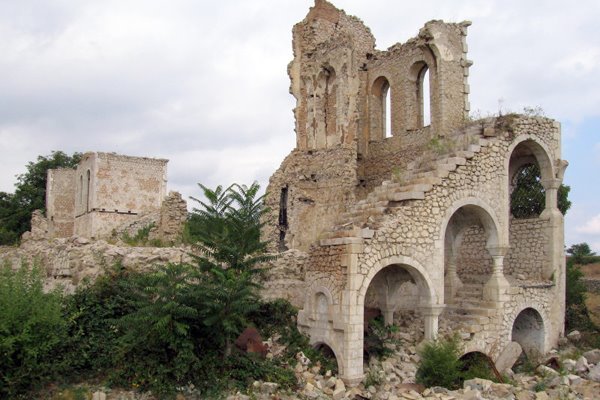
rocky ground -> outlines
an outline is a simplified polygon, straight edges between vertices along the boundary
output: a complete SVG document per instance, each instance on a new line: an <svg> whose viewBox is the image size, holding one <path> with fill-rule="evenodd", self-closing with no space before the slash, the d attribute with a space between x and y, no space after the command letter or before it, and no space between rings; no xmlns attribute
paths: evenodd
<svg viewBox="0 0 600 400"><path fill-rule="evenodd" d="M477 400L481 399L526 400L561 399L600 399L600 348L583 352L577 346L581 336L577 331L568 334L569 339L563 339L560 350L554 350L533 370L523 373L516 373L511 370L505 371L507 383L497 383L483 379L474 379L465 381L462 388L455 390L450 390L440 387L425 388L415 383L415 376L420 358L417 352L417 345L410 334L400 332L395 335L395 340L388 345L393 351L390 356L382 359L371 359L365 373L365 378L362 383L355 387L348 387L330 371L323 371L320 365L314 363L301 353L296 356L297 362L294 368L299 387L293 391L281 390L276 383L255 381L246 393L235 393L224 397L228 400L394 400L436 399L445 400L462 399ZM152 395L102 388L88 390L88 398L95 400L155 400ZM177 400L202 399L192 388L186 388L177 396ZM59 400L72 398L58 391L52 400ZM274 346L273 351L281 351Z"/></svg>

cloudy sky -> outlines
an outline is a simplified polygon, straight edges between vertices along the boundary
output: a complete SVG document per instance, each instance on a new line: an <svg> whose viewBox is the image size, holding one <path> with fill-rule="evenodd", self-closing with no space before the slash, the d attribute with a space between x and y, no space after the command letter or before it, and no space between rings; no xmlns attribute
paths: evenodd
<svg viewBox="0 0 600 400"><path fill-rule="evenodd" d="M0 191L14 191L15 175L24 172L24 164L53 150L74 151L113 151L122 154L169 158L169 187L187 196L198 194L196 182L211 185L259 181L263 185L295 143L292 111L294 100L288 93L287 63L292 59L291 27L304 17L313 0L48 0L0 0ZM600 53L599 0L581 0L569 5L563 1L481 0L422 0L413 2L393 0L338 0L333 3L350 14L358 16L372 29L380 50L413 37L427 20L436 19L457 22L470 19L474 24L469 28L469 58L474 61L470 77L472 110L480 115L521 110L525 106L541 106L545 114L561 121L563 129L563 158L571 162L564 181L570 186L573 205L566 218L566 244L586 241L600 253Z"/></svg>

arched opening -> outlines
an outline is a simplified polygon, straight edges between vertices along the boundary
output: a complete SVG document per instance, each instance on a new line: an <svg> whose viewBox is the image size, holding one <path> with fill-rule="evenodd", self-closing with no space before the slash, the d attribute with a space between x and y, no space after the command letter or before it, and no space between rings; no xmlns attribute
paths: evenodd
<svg viewBox="0 0 600 400"><path fill-rule="evenodd" d="M458 310L466 310L480 306L484 299L483 293L485 285L490 278L493 271L493 260L488 248L498 247L498 234L496 224L487 211L477 205L465 205L456 210L452 215L446 228L444 254L445 290L445 302L452 305Z"/></svg>
<svg viewBox="0 0 600 400"><path fill-rule="evenodd" d="M78 210L77 212L80 212L83 206L83 189L84 191L83 184L83 175L80 175L79 184L79 191L78 208L77 206Z"/></svg>
<svg viewBox="0 0 600 400"><path fill-rule="evenodd" d="M544 354L545 350L545 328L543 320L539 312L533 308L526 308L517 315L512 327L511 340L520 344L527 357L531 360L535 360Z"/></svg>
<svg viewBox="0 0 600 400"><path fill-rule="evenodd" d="M336 75L335 70L331 67L324 67L320 75L319 84L319 91L322 97L322 107L319 108L323 110L324 130L326 137L334 136L336 132L337 112L337 92Z"/></svg>
<svg viewBox="0 0 600 400"><path fill-rule="evenodd" d="M91 175L90 170L87 170L87 177L86 182L87 180L86 189L86 203L85 207L86 213L89 212L90 208L90 189Z"/></svg>
<svg viewBox="0 0 600 400"><path fill-rule="evenodd" d="M364 355L367 359L371 356L383 356L387 351L385 343L393 334L397 338L402 338L406 345L417 343L424 339L425 329L424 318L420 309L422 305L430 303L429 289L422 275L415 269L403 264L392 264L382 269L374 275L366 291L364 302ZM396 327L392 329L386 328L392 325Z"/></svg>
<svg viewBox="0 0 600 400"><path fill-rule="evenodd" d="M489 356L484 353L475 351L464 354L464 355L460 357L461 365L461 375L463 380L467 380L476 378L480 378L490 380L496 380L502 382L502 378L496 369L493 361Z"/></svg>
<svg viewBox="0 0 600 400"><path fill-rule="evenodd" d="M391 100L391 90L389 82L386 77L381 76L376 79L373 84L371 90L371 99L370 103L371 113L371 140L377 140L392 136L392 123Z"/></svg>
<svg viewBox="0 0 600 400"><path fill-rule="evenodd" d="M419 85L418 87L419 95L418 95L420 107L420 114L421 126L429 126L431 123L431 106L430 83L430 74L429 69L426 64L419 74Z"/></svg>
<svg viewBox="0 0 600 400"><path fill-rule="evenodd" d="M544 180L549 181L553 178L552 164L544 148L532 140L524 140L517 145L511 153L508 166L510 206L509 233L510 251L507 258L506 267L506 273L519 281L537 281L548 279L552 273L546 266L550 264L545 247L547 242L546 233L546 222L539 218L546 208L546 198L548 194L543 184Z"/></svg>
<svg viewBox="0 0 600 400"><path fill-rule="evenodd" d="M408 94L406 108L407 115L408 129L419 129L431 125L432 119L432 112L433 108L431 91L436 82L432 82L435 78L430 71L435 71L435 65L431 64L435 61L427 56L427 60L419 61L413 64L409 70L409 78L408 82L410 86L406 88Z"/></svg>
<svg viewBox="0 0 600 400"><path fill-rule="evenodd" d="M319 352L321 356L320 362L321 366L324 371L331 371L335 376L339 371L339 366L336 355L332 348L327 344L322 342L318 342L313 345L313 348Z"/></svg>

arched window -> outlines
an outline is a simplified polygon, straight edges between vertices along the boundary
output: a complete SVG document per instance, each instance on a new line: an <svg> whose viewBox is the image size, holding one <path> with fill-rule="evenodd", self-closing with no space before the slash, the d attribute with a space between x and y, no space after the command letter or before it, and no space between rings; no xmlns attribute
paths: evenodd
<svg viewBox="0 0 600 400"><path fill-rule="evenodd" d="M371 139L381 139L392 136L392 123L391 100L391 90L389 82L385 77L381 76L374 81L371 91L371 116L372 122L371 126L372 132Z"/></svg>
<svg viewBox="0 0 600 400"><path fill-rule="evenodd" d="M86 212L89 212L90 208L90 187L91 175L90 170L87 170L87 176L86 195Z"/></svg>
<svg viewBox="0 0 600 400"><path fill-rule="evenodd" d="M82 210L81 209L83 205L83 192L84 188L83 187L83 175L80 175L79 186L79 195L78 210Z"/></svg>
<svg viewBox="0 0 600 400"><path fill-rule="evenodd" d="M418 108L419 118L418 116L419 123L419 127L429 126L431 122L431 109L430 86L430 78L429 69L427 65L425 64L420 71L418 75L417 84L417 94Z"/></svg>

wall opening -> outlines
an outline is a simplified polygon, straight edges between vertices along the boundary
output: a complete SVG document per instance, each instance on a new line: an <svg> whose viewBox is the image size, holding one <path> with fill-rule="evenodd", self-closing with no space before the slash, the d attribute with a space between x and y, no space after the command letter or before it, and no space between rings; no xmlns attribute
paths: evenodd
<svg viewBox="0 0 600 400"><path fill-rule="evenodd" d="M279 245L278 247L280 252L286 251L288 249L285 243L285 238L288 228L288 217L287 213L288 205L288 186L282 188L280 193L279 216L278 220L279 234Z"/></svg>
<svg viewBox="0 0 600 400"><path fill-rule="evenodd" d="M322 356L322 366L323 370L327 371L328 370L335 374L339 373L339 365L335 353L331 347L324 343L320 342L313 345L314 349L320 352Z"/></svg>
<svg viewBox="0 0 600 400"><path fill-rule="evenodd" d="M430 83L430 72L428 67L425 67L423 73L421 84L421 91L422 93L421 97L422 119L422 126L429 126L431 123L431 106Z"/></svg>
<svg viewBox="0 0 600 400"><path fill-rule="evenodd" d="M391 91L389 85L385 88L384 107L384 116L383 114L385 138L391 137L392 133L391 126L392 128L391 115Z"/></svg>
<svg viewBox="0 0 600 400"><path fill-rule="evenodd" d="M513 177L511 184L510 210L513 217L518 219L533 218L537 218L543 211L545 207L545 190L541 183L541 175L540 170L536 163L527 163L519 168Z"/></svg>
<svg viewBox="0 0 600 400"><path fill-rule="evenodd" d="M385 77L381 76L375 80L371 89L370 114L371 112L371 140L377 140L392 136L392 118L391 95L391 90L389 82Z"/></svg>
<svg viewBox="0 0 600 400"><path fill-rule="evenodd" d="M83 189L84 191L83 184L83 175L80 175L79 186L79 192L78 211L77 211L78 213L81 209L83 205Z"/></svg>
<svg viewBox="0 0 600 400"><path fill-rule="evenodd" d="M366 361L373 356L379 357L385 353L385 344L383 340L389 333L385 326L390 325L396 326L400 332L410 335L418 342L424 337L424 321L420 311L420 305L427 294L423 293L424 287L417 282L418 277L414 277L415 271L409 271L409 267L399 264L392 264L379 271L372 279L367 289L364 301L364 331L363 354Z"/></svg>
<svg viewBox="0 0 600 400"><path fill-rule="evenodd" d="M89 212L90 208L90 189L91 175L90 170L87 170L87 174L86 195L86 203L85 210L86 208L86 213Z"/></svg>
<svg viewBox="0 0 600 400"><path fill-rule="evenodd" d="M514 341L520 344L523 350L529 359L536 359L544 353L545 329L543 320L538 311L532 308L527 308L519 313L513 324L512 330L511 341Z"/></svg>
<svg viewBox="0 0 600 400"><path fill-rule="evenodd" d="M495 364L489 356L481 352L474 351L465 354L459 359L462 363L461 370L463 377L462 379L466 380L476 378L480 378L494 381L494 379L502 383L503 379L496 369Z"/></svg>

